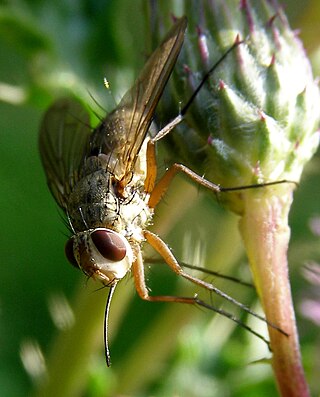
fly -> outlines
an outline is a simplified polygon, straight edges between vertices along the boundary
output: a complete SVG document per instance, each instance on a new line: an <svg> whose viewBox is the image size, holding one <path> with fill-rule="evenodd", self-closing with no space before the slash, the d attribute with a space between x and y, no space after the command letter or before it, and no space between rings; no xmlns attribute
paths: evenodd
<svg viewBox="0 0 320 397"><path fill-rule="evenodd" d="M124 96L117 107L92 131L89 125L89 114L80 103L70 99L61 99L54 103L45 114L41 125L39 143L42 163L45 170L48 185L53 196L66 215L73 234L66 244L65 250L68 260L89 277L100 281L110 288L106 309L104 333L106 362L110 367L110 357L107 337L108 315L112 295L117 284L128 272L132 271L136 289L141 298L148 301L178 302L203 306L232 319L261 338L265 339L229 314L221 309L214 308L196 297L150 296L146 285L141 245L146 241L152 246L175 273L196 284L223 297L232 303L261 319L266 320L210 284L189 274L183 270L167 245L155 234L147 230L153 216L155 208L165 193L176 173L182 172L194 181L216 193L229 190L238 190L243 188L224 189L206 180L181 164L175 164L166 171L160 180L156 182L157 170L154 144L172 130L182 119L197 93L211 72L239 42L232 47L205 76L201 83L179 115L153 138L148 133L157 105L172 71L182 46L187 25L187 18L183 17L177 20L160 45L152 54L132 87Z"/></svg>

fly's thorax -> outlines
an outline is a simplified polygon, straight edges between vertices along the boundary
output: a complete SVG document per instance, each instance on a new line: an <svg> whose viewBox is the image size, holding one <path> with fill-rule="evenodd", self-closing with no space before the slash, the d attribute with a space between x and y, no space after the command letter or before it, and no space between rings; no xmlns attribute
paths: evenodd
<svg viewBox="0 0 320 397"><path fill-rule="evenodd" d="M127 239L119 233L107 228L96 228L77 233L69 239L65 247L65 251L67 258L71 264L80 269L90 277L100 280L106 285L111 285L123 278L130 269L134 260L134 255L133 250Z"/></svg>
<svg viewBox="0 0 320 397"><path fill-rule="evenodd" d="M123 175L118 176L117 169L118 161L113 158L114 153L109 155L101 154L97 156L92 156L86 159L83 172L68 198L68 205L67 212L69 220L73 230L79 232L100 227L109 228L127 237L139 242L143 239L142 234L142 230L150 223L152 216L152 210L149 209L148 204L149 195L144 190L144 184L146 173L146 154L147 138L142 146L138 157L136 160L134 170L124 177L128 180L123 188Z"/></svg>
<svg viewBox="0 0 320 397"><path fill-rule="evenodd" d="M78 181L68 199L68 206L67 211L69 219L73 229L77 231L82 231L111 224L115 222L119 214L119 199L115 193L113 183L113 176L109 173L101 169L88 174Z"/></svg>

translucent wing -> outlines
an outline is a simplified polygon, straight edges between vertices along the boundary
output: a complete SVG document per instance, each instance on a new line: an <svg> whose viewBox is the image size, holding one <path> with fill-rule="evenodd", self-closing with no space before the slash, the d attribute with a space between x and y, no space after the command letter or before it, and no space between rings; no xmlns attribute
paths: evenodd
<svg viewBox="0 0 320 397"><path fill-rule="evenodd" d="M79 178L81 164L84 158L101 153L116 155L117 161L117 176L120 180L132 170L140 149L151 123L155 109L174 66L182 45L187 22L186 18L181 18L176 23L159 46L150 57L134 85L124 96L115 110L92 132L89 126L89 115L81 104L71 99L61 99L54 103L45 114L41 126L39 143L41 158L46 174L48 185L53 195L60 206L65 209L68 195Z"/></svg>
<svg viewBox="0 0 320 397"><path fill-rule="evenodd" d="M92 136L91 143L91 154L95 155L99 153L116 156L118 162L117 167L117 177L121 179L132 171L141 146L145 138L153 118L154 112L170 75L175 64L183 42L184 34L187 24L187 19L184 17L177 21L158 48L151 55L132 88L126 93L115 110L109 114L105 120L96 128Z"/></svg>
<svg viewBox="0 0 320 397"><path fill-rule="evenodd" d="M64 209L66 208L66 200L73 186L78 179L80 165L88 149L89 136L93 133L89 125L89 117L88 113L80 103L74 100L68 99L60 99L53 104L45 114L40 127L39 146L42 163L45 170L48 185L54 197L59 205Z"/></svg>

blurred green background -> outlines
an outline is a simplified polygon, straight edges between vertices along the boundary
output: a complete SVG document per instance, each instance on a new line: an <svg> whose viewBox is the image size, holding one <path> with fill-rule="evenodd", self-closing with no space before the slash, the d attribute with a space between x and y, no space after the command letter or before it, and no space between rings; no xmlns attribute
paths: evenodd
<svg viewBox="0 0 320 397"><path fill-rule="evenodd" d="M31 395L60 396L225 396L268 396L275 393L271 370L267 364L251 364L269 355L266 346L254 337L228 321L210 312L180 305L142 302L137 296L131 278L127 277L118 288L111 308L110 329L111 368L106 369L103 353L103 313L107 291L86 280L85 276L67 264L63 250L67 233L58 210L46 186L37 148L38 127L45 109L56 97L72 93L86 100L91 107L96 108L91 93L109 112L133 81L149 52L148 46L146 1L115 0L81 1L2 1L0 5L0 163L1 184L0 239L1 265L0 270L0 395L6 397ZM250 279L237 228L237 218L227 213L207 195L200 192L181 178L177 178L164 202L159 206L152 229L161 235L181 260L203 266L209 263L215 270ZM293 294L296 307L304 365L313 395L319 394L320 348L319 325L304 316L303 304L307 298L316 298L314 286L303 277L303 264L320 261L319 226L320 218L320 158L317 154L306 170L301 184L296 193L291 215L292 239L289 256ZM286 10L293 28L300 29L305 46L313 62L315 75L319 75L320 67L319 29L320 6L317 1L287 1ZM147 276L153 293L191 295L196 291L171 275L164 266L152 265ZM229 294L254 309L259 310L253 290L205 276ZM265 332L264 325L236 313L256 331ZM159 164L162 171L168 158L160 142L159 149ZM103 86L104 76L111 83L111 95ZM206 299L219 306L222 302L205 294ZM50 379L48 389L40 389L44 379ZM173 13L179 9L179 0L173 4Z"/></svg>

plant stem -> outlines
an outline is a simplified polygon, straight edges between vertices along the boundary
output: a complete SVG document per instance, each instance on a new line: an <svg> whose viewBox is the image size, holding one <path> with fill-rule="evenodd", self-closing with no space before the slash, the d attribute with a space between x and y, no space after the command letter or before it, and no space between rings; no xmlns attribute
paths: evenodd
<svg viewBox="0 0 320 397"><path fill-rule="evenodd" d="M287 253L290 235L290 229L288 225L288 216L292 199L292 187L286 183L270 189L254 190L246 192L244 196L245 210L240 222L240 228L246 248L255 282L267 319L289 335L284 335L276 329L269 327L269 334L273 353L272 364L281 396L292 397L308 397L309 393L301 362L300 349L288 274Z"/></svg>

